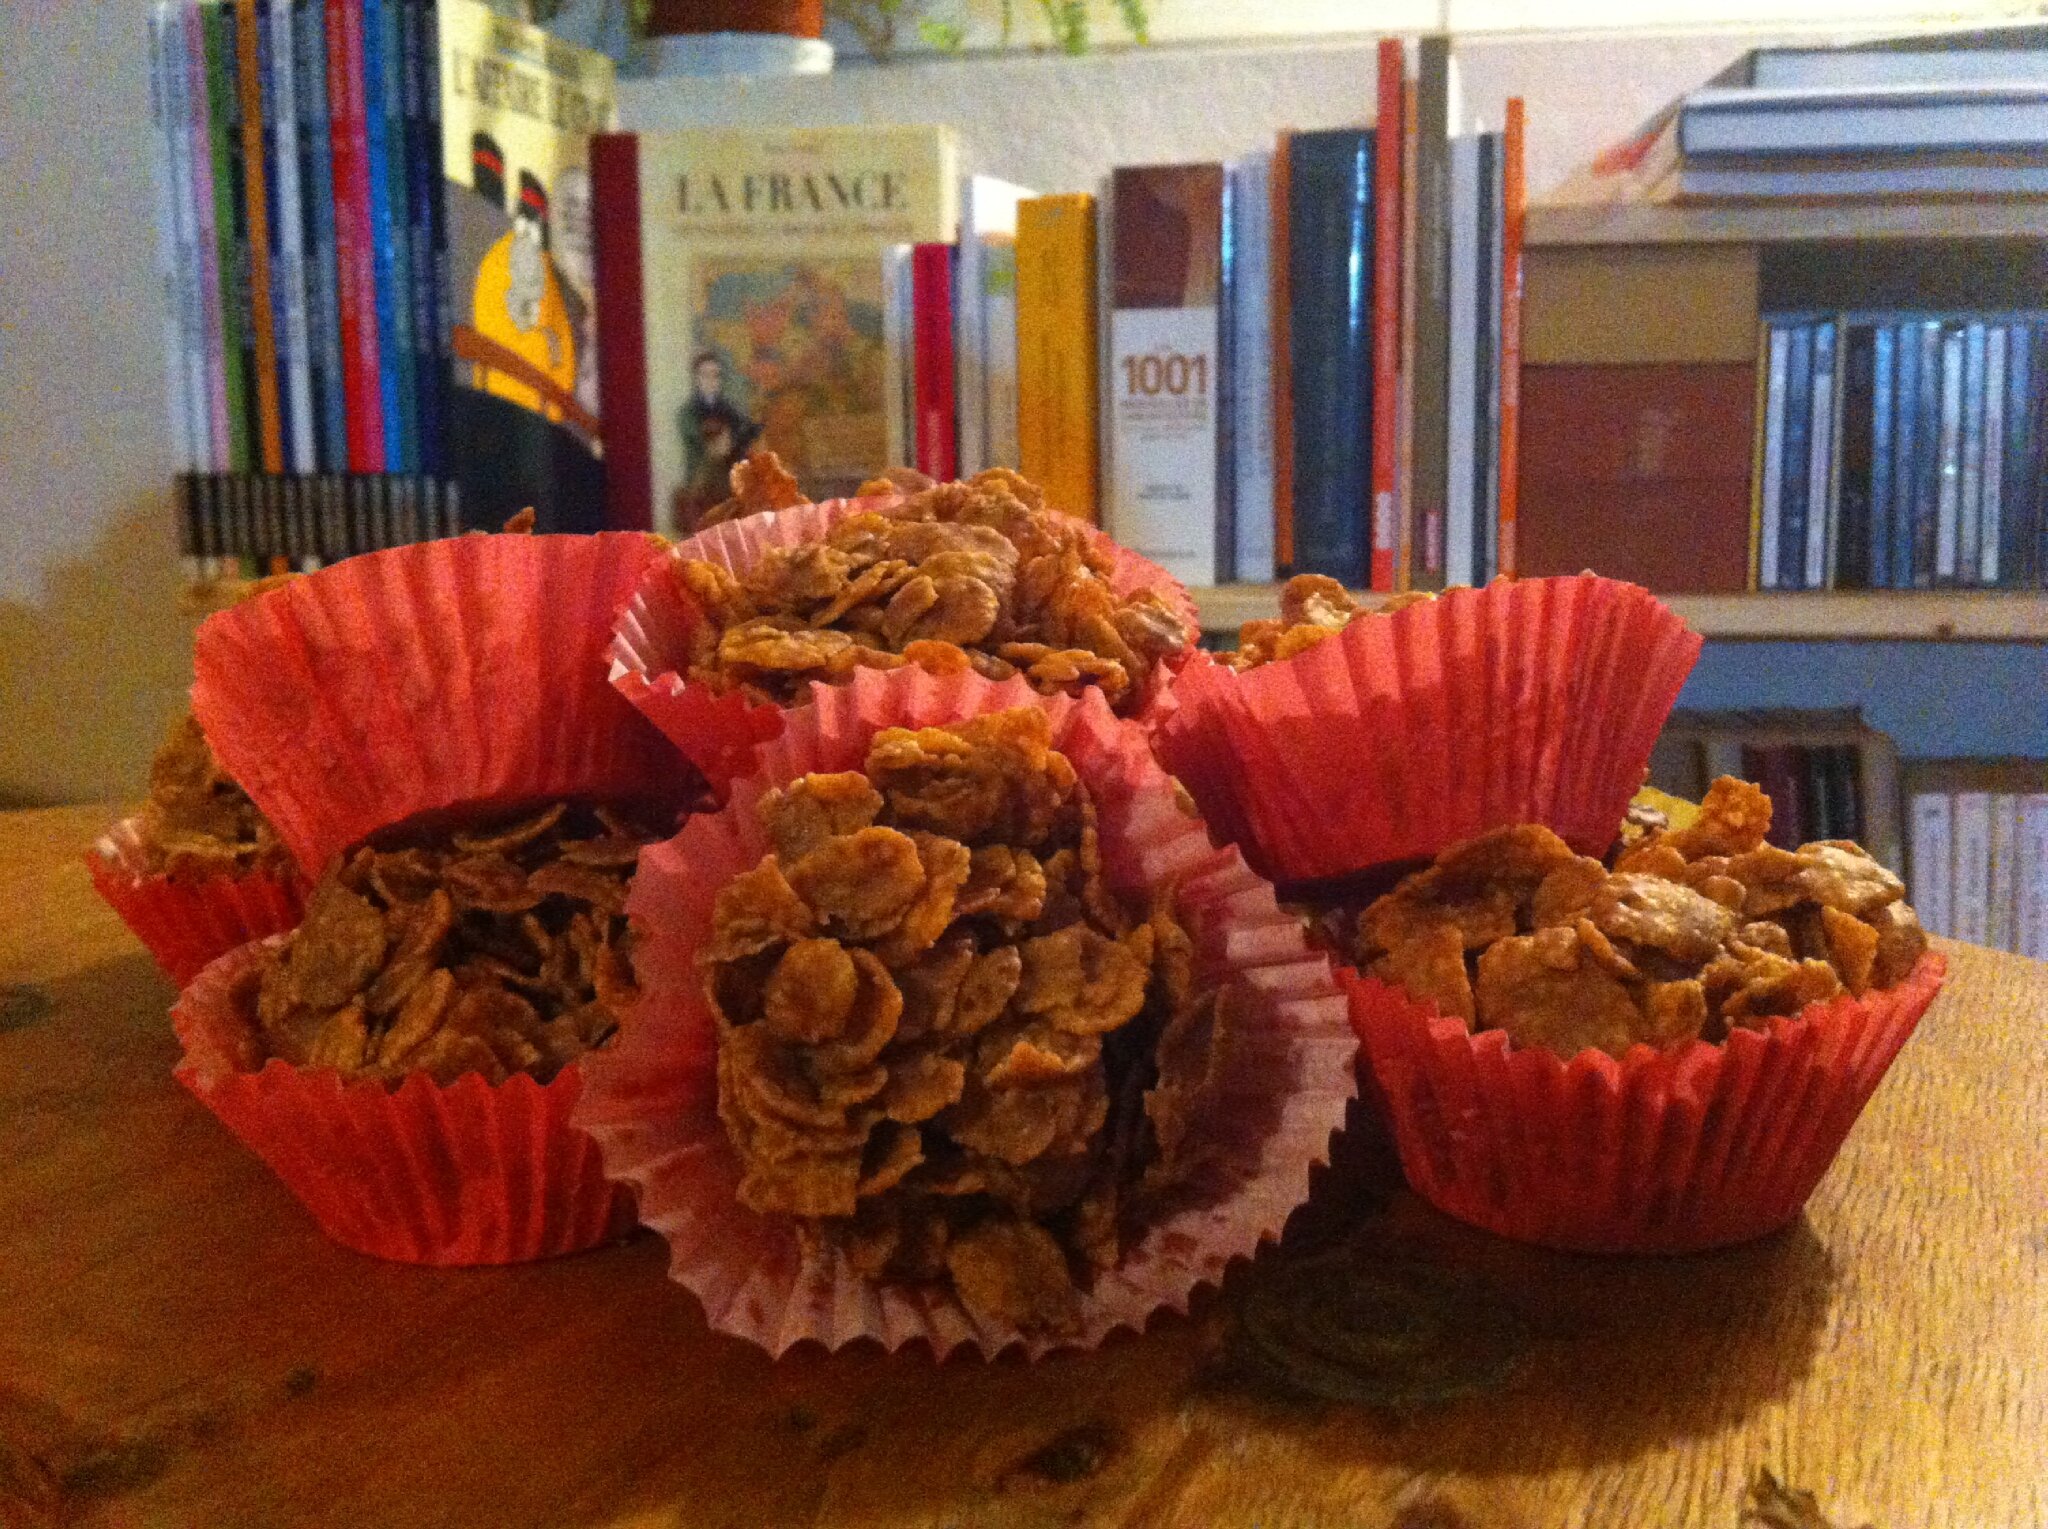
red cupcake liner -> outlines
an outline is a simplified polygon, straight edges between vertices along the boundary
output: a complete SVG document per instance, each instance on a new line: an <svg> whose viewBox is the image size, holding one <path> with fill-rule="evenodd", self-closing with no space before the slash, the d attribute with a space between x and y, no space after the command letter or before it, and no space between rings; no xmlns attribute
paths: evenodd
<svg viewBox="0 0 2048 1529"><path fill-rule="evenodd" d="M675 577L671 560L651 567L619 618L611 653L611 682L685 754L721 797L734 779L751 769L756 750L782 730L785 708L746 699L685 678L691 633L704 619L699 607ZM824 500L721 524L675 545L671 558L710 560L738 574L752 567L768 550L822 540L833 526L851 515L889 509L894 498ZM1126 549L1092 527L1081 526L1091 542L1112 560L1111 587L1120 595L1152 587L1186 624L1192 641L1200 631L1195 605L1183 586L1158 565Z"/></svg>
<svg viewBox="0 0 2048 1529"><path fill-rule="evenodd" d="M240 945L297 927L303 913L304 883L295 873L252 870L238 875L168 875L149 871L139 835L139 819L127 818L112 826L85 856L95 890L114 909L176 986L183 987L208 963Z"/></svg>
<svg viewBox="0 0 2048 1529"><path fill-rule="evenodd" d="M1404 992L1340 967L1354 1026L1381 1092L1408 1183L1440 1211L1505 1237L1560 1249L1601 1253L1681 1253L1744 1242L1794 1220L1826 1172L1862 1109L1942 985L1946 961L1930 950L1901 983L1887 990L1813 1005L1760 1031L1737 1029L1720 1045L1697 1042L1663 1051L1637 1045L1620 1061L1593 1049L1567 1060L1539 1047L1514 1048L1500 1031L1475 1033Z"/></svg>
<svg viewBox="0 0 2048 1529"><path fill-rule="evenodd" d="M577 1065L567 1067L546 1085L519 1074L496 1086L471 1073L444 1087L418 1074L389 1091L375 1081L345 1082L332 1069L306 1070L272 1059L258 1072L239 1070L245 1025L237 1013L263 946L251 943L212 962L185 990L171 1014L185 1051L174 1074L240 1141L266 1163L332 1240L357 1251L398 1262L448 1266L511 1264L581 1251L624 1236L636 1224L629 1192L606 1179L596 1144L569 1123L585 1085Z"/></svg>
<svg viewBox="0 0 2048 1529"><path fill-rule="evenodd" d="M1204 658L1186 664L1152 721L1160 756L1261 872L1283 882L1310 881L1433 854L1489 828L1520 822L1544 823L1582 852L1604 853L1642 779L1650 751L1702 644L1678 616L1640 587L1586 574L1455 590L1384 617L1364 617L1302 654L1237 675Z"/></svg>
<svg viewBox="0 0 2048 1529"><path fill-rule="evenodd" d="M637 1185L643 1219L670 1240L673 1276L699 1296L711 1325L778 1354L807 1339L831 1348L868 1338L892 1349L921 1339L939 1358L963 1346L990 1356L1017 1344L1033 1357L1059 1347L1091 1347L1116 1328L1139 1328L1158 1309L1184 1310L1193 1291L1273 1236L1307 1195L1310 1166L1324 1161L1356 1085L1356 1043L1328 965L1234 850L1213 848L1200 822L1185 814L1134 725L1116 720L1096 692L1077 700L1039 697L1024 684L906 671L856 674L846 686L813 686L813 704L795 712L722 811L693 819L675 839L646 850L630 905L643 998L617 1047L587 1059L588 1087L575 1119L603 1144L608 1171ZM1080 1331L1052 1338L977 1319L948 1292L875 1285L857 1276L836 1249L804 1255L791 1220L751 1212L737 1201L739 1165L716 1114L715 1031L695 957L709 931L716 891L769 847L754 810L764 791L806 772L857 768L881 727L948 724L1018 704L1038 704L1051 714L1055 741L1095 793L1109 879L1124 888L1179 881L1180 910L1207 978L1240 978L1261 1001L1260 1027L1242 1043L1230 1087L1239 1106L1216 1128L1227 1150L1209 1196L1157 1223L1086 1296Z"/></svg>
<svg viewBox="0 0 2048 1529"><path fill-rule="evenodd" d="M685 799L698 788L691 770L604 680L604 655L617 614L644 572L662 556L662 543L636 532L586 536L466 536L351 558L209 617L198 632L193 709L222 766L253 798L308 876L376 830L443 807L506 805L550 797Z"/></svg>

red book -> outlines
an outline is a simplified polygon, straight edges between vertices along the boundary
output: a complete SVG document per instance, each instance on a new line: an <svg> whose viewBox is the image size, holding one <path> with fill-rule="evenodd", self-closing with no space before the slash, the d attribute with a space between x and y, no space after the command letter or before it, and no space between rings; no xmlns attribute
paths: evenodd
<svg viewBox="0 0 2048 1529"><path fill-rule="evenodd" d="M957 475L956 402L954 368L953 268L956 247L943 243L919 243L913 249L912 266L915 468L940 482L949 481Z"/></svg>
<svg viewBox="0 0 2048 1529"><path fill-rule="evenodd" d="M1502 285L1500 340L1498 531L1498 574L1512 579L1518 575L1519 453L1521 398L1521 310L1523 291L1523 249L1526 207L1525 152L1525 110L1522 98L1510 97L1506 104L1502 150L1503 176Z"/></svg>
<svg viewBox="0 0 2048 1529"><path fill-rule="evenodd" d="M382 473L386 468L379 374L379 340L376 311L374 249L370 211L367 130L363 84L362 9L354 0L326 0L328 97L330 106L336 261L349 470L358 473Z"/></svg>
<svg viewBox="0 0 2048 1529"><path fill-rule="evenodd" d="M629 133L595 135L591 140L590 159L594 205L603 214L595 219L593 256L598 336L600 417L602 421L607 492L606 523L614 530L653 530L654 516L643 287L638 137Z"/></svg>
<svg viewBox="0 0 2048 1529"><path fill-rule="evenodd" d="M1273 472L1276 567L1282 575L1290 574L1294 558L1294 428L1291 374L1291 344L1290 209L1291 204L1290 131L1278 134L1270 175L1271 219L1270 283L1271 287L1271 385L1273 405Z"/></svg>
<svg viewBox="0 0 2048 1529"><path fill-rule="evenodd" d="M1774 745L1763 747L1744 747L1742 751L1742 771L1763 790L1772 802L1772 818L1767 837L1769 843L1786 850L1796 850L1802 842L1805 814L1806 750L1794 745Z"/></svg>
<svg viewBox="0 0 2048 1529"><path fill-rule="evenodd" d="M1374 146L1374 262L1372 340L1372 440L1371 473L1372 509L1370 583L1375 592L1392 592L1395 587L1398 528L1397 478L1399 437L1398 399L1401 338L1401 175L1403 152L1401 127L1404 74L1403 43L1389 37L1379 42L1376 108L1378 120Z"/></svg>

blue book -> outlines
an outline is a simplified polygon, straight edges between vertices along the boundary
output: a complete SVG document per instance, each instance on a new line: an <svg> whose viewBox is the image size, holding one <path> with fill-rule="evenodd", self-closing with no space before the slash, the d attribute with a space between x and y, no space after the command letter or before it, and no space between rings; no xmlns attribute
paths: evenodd
<svg viewBox="0 0 2048 1529"><path fill-rule="evenodd" d="M2004 500L1999 563L1999 587L2031 588L2040 576L2036 561L2041 494L2038 453L2037 384L2034 378L2036 327L2027 321L2016 321L2009 328L2006 380L2006 431L2003 482Z"/></svg>
<svg viewBox="0 0 2048 1529"><path fill-rule="evenodd" d="M1357 588L1370 582L1371 350L1373 187L1373 132L1348 129L1297 133L1289 137L1289 361L1293 407L1293 573L1322 573Z"/></svg>
<svg viewBox="0 0 2048 1529"><path fill-rule="evenodd" d="M434 0L404 0L402 41L404 50L404 120L406 141L409 259L408 271L413 309L412 347L416 404L417 471L437 475L442 469L445 434L445 375L439 361L438 333L444 322L433 243L434 207L442 188L438 124L430 124L425 101L429 93L438 96L438 44Z"/></svg>
<svg viewBox="0 0 2048 1529"><path fill-rule="evenodd" d="M1872 588L1871 563L1876 369L1873 325L1844 325L1840 340L1843 356L1838 460L1835 475L1836 532L1829 581L1832 588Z"/></svg>
<svg viewBox="0 0 2048 1529"><path fill-rule="evenodd" d="M1912 588L1914 504L1918 474L1918 392L1919 360L1918 325L1907 323L1896 326L1895 391L1893 407L1893 500L1890 531L1891 562L1888 587L1898 589Z"/></svg>
<svg viewBox="0 0 2048 1529"><path fill-rule="evenodd" d="M408 306L400 301L399 247L392 218L386 97L386 0L362 0L364 108L378 344L379 391L387 472L406 471L406 431L402 385L402 358L409 347L409 319L400 318Z"/></svg>
<svg viewBox="0 0 2048 1529"><path fill-rule="evenodd" d="M1837 542L1838 483L1836 452L1840 407L1839 401L1837 325L1832 321L1821 321L1814 330L1808 475L1806 540L1804 549L1803 588L1813 589L1829 588L1833 564L1831 556Z"/></svg>
<svg viewBox="0 0 2048 1529"><path fill-rule="evenodd" d="M392 248L393 291L392 306L396 328L391 340L398 377L402 457L390 459L391 472L416 472L419 466L419 405L416 374L416 301L411 272L410 145L407 130L406 79L406 0L383 0L381 23L383 35L381 59L383 78L380 100L384 116L386 168L385 193L388 198Z"/></svg>
<svg viewBox="0 0 2048 1529"><path fill-rule="evenodd" d="M347 471L346 407L340 321L331 150L331 120L327 92L327 49L324 0L294 0L296 106L301 120L299 143L309 348L311 352L317 466L322 473Z"/></svg>
<svg viewBox="0 0 2048 1529"><path fill-rule="evenodd" d="M1892 587L1891 532L1893 509L1893 464L1898 442L1893 426L1895 377L1896 333L1892 325L1880 323L1870 330L1871 370L1869 450L1869 479L1866 506L1868 530L1867 566L1868 588L1880 589Z"/></svg>
<svg viewBox="0 0 2048 1529"><path fill-rule="evenodd" d="M1811 473L1811 410L1815 325L1801 325L1790 330L1786 374L1786 407L1779 524L1778 585L1780 589L1803 589L1807 538L1808 490Z"/></svg>
<svg viewBox="0 0 2048 1529"><path fill-rule="evenodd" d="M1934 581L1942 465L1942 402L1943 336L1940 321L1923 321L1917 325L1918 372L1915 404L1918 443L1915 460L1915 476L1911 530L1912 570L1910 587L1931 587Z"/></svg>

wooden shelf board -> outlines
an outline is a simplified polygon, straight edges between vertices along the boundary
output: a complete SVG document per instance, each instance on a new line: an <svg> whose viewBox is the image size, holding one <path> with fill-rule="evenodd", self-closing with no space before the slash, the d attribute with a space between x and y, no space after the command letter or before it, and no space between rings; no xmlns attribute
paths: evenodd
<svg viewBox="0 0 2048 1529"><path fill-rule="evenodd" d="M1847 204L1782 203L1537 205L1528 209L1525 238L1529 246L1637 244L1760 243L1883 238L1904 239L2048 237L2048 198L1908 203L1878 202Z"/></svg>
<svg viewBox="0 0 2048 1529"><path fill-rule="evenodd" d="M1996 591L1883 591L1662 596L1693 628L1709 638L1747 640L2048 641L2048 593ZM1277 616L1277 585L1237 585L1191 590L1206 630L1229 630L1251 620Z"/></svg>

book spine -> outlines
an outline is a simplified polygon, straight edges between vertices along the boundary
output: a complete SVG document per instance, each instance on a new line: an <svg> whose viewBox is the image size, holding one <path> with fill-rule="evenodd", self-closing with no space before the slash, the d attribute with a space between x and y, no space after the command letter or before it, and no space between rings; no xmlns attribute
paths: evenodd
<svg viewBox="0 0 2048 1529"><path fill-rule="evenodd" d="M286 443L290 470L303 475L317 470L317 435L307 285L307 260L303 234L305 193L300 174L304 117L297 100L297 29L292 0L267 0L269 14L268 37L277 198L273 227L276 238L276 307L284 316L284 415L291 421Z"/></svg>
<svg viewBox="0 0 2048 1529"><path fill-rule="evenodd" d="M2043 348L2048 342L2048 332L2036 326L2031 343L2033 358L2031 364L2033 388L2028 405L2031 435L2028 478L2029 496L2028 516L2033 528L2031 546L2030 585L2036 589L2048 584L2048 359L2044 359Z"/></svg>
<svg viewBox="0 0 2048 1529"><path fill-rule="evenodd" d="M1396 498L1401 510L1395 544L1396 589L1403 592L1413 587L1422 550L1417 530L1419 511L1415 483L1415 406L1418 256L1417 212L1418 94L1415 80L1406 78L1402 94L1401 253L1401 328L1396 398Z"/></svg>
<svg viewBox="0 0 2048 1529"><path fill-rule="evenodd" d="M293 415L289 296L284 266L285 238L280 153L289 152L291 142L289 125L280 123L276 70L281 46L271 0L253 0L256 22L262 174L266 200L266 231L269 278L267 288L272 319L275 388L282 473L292 470L296 422ZM289 210L296 217L296 199Z"/></svg>
<svg viewBox="0 0 2048 1529"><path fill-rule="evenodd" d="M1813 345L1816 326L1803 323L1791 327L1787 362L1785 439L1777 567L1779 589L1797 589L1803 587L1808 501L1812 452Z"/></svg>
<svg viewBox="0 0 2048 1529"><path fill-rule="evenodd" d="M1019 468L1018 420L1016 250L1014 238L987 243L982 252L982 324L985 410L984 425L985 467Z"/></svg>
<svg viewBox="0 0 2048 1529"><path fill-rule="evenodd" d="M1401 104L1404 79L1403 45L1398 39L1384 38L1378 43L1376 108L1378 123L1374 139L1373 190L1373 300L1371 412L1372 426L1372 538L1370 588L1377 593L1394 591L1401 508L1398 502L1398 399L1401 336L1402 164Z"/></svg>
<svg viewBox="0 0 2048 1529"><path fill-rule="evenodd" d="M1415 518L1420 547L1411 583L1417 589L1440 590L1445 586L1449 473L1450 335L1452 67L1447 34L1429 34L1418 40L1416 187L1416 321L1413 432Z"/></svg>
<svg viewBox="0 0 2048 1529"><path fill-rule="evenodd" d="M599 364L600 411L604 426L608 525L615 530L666 530L666 514L658 521L653 496L643 273L643 245L637 137L626 133L600 133L591 139L590 158L594 202L604 213L593 221ZM452 185L446 195L464 194Z"/></svg>
<svg viewBox="0 0 2048 1529"><path fill-rule="evenodd" d="M2037 960L2048 960L2048 793L2031 793L2021 799L2019 819L2020 829L2015 865L2016 897L2016 949Z"/></svg>
<svg viewBox="0 0 2048 1529"><path fill-rule="evenodd" d="M883 392L886 461L891 465L906 465L913 459L914 411L913 301L911 267L912 246L899 244L888 247L881 254L882 298ZM1035 334L1020 327L1020 425L1025 456L1024 476L1038 483L1052 502L1044 477L1032 471L1046 409ZM1026 306L1025 282L1032 253L1025 247L1025 224L1020 215L1020 325L1028 325L1035 317Z"/></svg>
<svg viewBox="0 0 2048 1529"><path fill-rule="evenodd" d="M1270 176L1271 242L1271 393L1273 410L1275 558L1277 572L1290 575L1294 570L1295 424L1292 373L1292 251L1294 236L1290 223L1292 134L1284 131L1277 135Z"/></svg>
<svg viewBox="0 0 2048 1529"><path fill-rule="evenodd" d="M167 438L174 474L196 470L199 453L193 434L189 392L188 349L201 338L186 329L186 305L180 297L180 272L187 269L181 248L172 139L182 133L183 125L174 115L173 63L179 71L185 65L179 13L173 5L160 0L148 15L150 111L154 137L152 164L155 204L157 273L160 291ZM180 548L188 557L196 555L189 545Z"/></svg>
<svg viewBox="0 0 2048 1529"><path fill-rule="evenodd" d="M399 0L362 0L363 53L362 80L378 337L378 377L384 444L384 469L390 473L410 470L412 459L410 320L402 195L394 195L394 169L402 186L402 80L396 79L396 16ZM398 162L394 164L393 137L400 138Z"/></svg>
<svg viewBox="0 0 2048 1529"><path fill-rule="evenodd" d="M955 462L955 473L969 477L985 467L986 381L984 370L985 333L983 322L982 261L985 246L973 217L975 201L971 179L962 198L963 220L953 258L954 288L952 296Z"/></svg>
<svg viewBox="0 0 2048 1529"><path fill-rule="evenodd" d="M419 62L421 74L420 106L424 155L430 319L425 338L430 361L430 382L437 400L435 427L423 440L423 461L430 478L423 512L432 528L437 510L453 518L460 510L453 490L441 487L452 476L451 455L455 387L453 333L457 320L447 225L447 205L451 190L443 175L444 130L443 96L454 88L452 79L443 78L439 0L420 0ZM593 169L592 238L593 259L592 376L600 392L598 417L603 420L601 389L603 355L594 271L595 249L602 236L601 220L595 214ZM608 451L609 434L601 434L600 444ZM637 251L637 221L632 231Z"/></svg>
<svg viewBox="0 0 2048 1529"><path fill-rule="evenodd" d="M1836 794L1833 747L1804 748L1800 751L1803 782L1803 800L1805 814L1799 826L1797 843L1845 836L1840 826L1841 806Z"/></svg>
<svg viewBox="0 0 2048 1529"><path fill-rule="evenodd" d="M2036 575L2032 557L2035 538L2034 517L2038 512L2039 482L2034 443L2034 325L2017 321L2010 328L2006 383L2006 460L2002 476L2003 496L2000 533L2000 583L2007 588L2026 588L2035 583Z"/></svg>
<svg viewBox="0 0 2048 1529"><path fill-rule="evenodd" d="M1990 872L1992 797L1988 792L1965 791L1956 793L1954 813L1954 847L1953 934L1956 939L1979 945L1987 942L1990 928Z"/></svg>
<svg viewBox="0 0 2048 1529"><path fill-rule="evenodd" d="M1790 850L1798 848L1806 817L1805 774L1800 749L1790 746L1746 747L1742 748L1742 774L1761 788L1773 804L1768 841L1779 848Z"/></svg>
<svg viewBox="0 0 2048 1529"><path fill-rule="evenodd" d="M1953 573L1957 584L1975 584L1980 555L1983 497L1983 464L1985 437L1987 334L1985 323L1972 321L1963 326L1964 337L1960 455L1956 517L1956 561Z"/></svg>
<svg viewBox="0 0 2048 1529"><path fill-rule="evenodd" d="M204 373L198 378L205 424L206 456L199 466L205 472L224 470L230 460L231 436L223 355L221 271L215 213L209 66L206 17L197 5L185 4L181 10L187 54L185 82L188 135L186 150L190 228L195 250L194 275L203 343L200 361ZM193 500L197 505L204 496L195 485Z"/></svg>
<svg viewBox="0 0 2048 1529"><path fill-rule="evenodd" d="M1478 328L1475 297L1478 281L1479 173L1477 136L1466 134L1450 140L1447 232L1450 262L1446 316L1448 353L1445 446L1444 579L1447 586L1469 586L1475 583L1473 536L1475 483L1472 466L1476 441L1476 377Z"/></svg>
<svg viewBox="0 0 2048 1529"><path fill-rule="evenodd" d="M2000 323L1987 327L1983 391L1984 420L1981 446L1979 552L1975 574L1976 582L1991 588L2000 585L2000 559L2005 490L2004 475L2007 430L2006 397L2009 327Z"/></svg>
<svg viewBox="0 0 2048 1529"><path fill-rule="evenodd" d="M1988 843L1988 905L1985 943L1994 949L2018 953L2015 939L2016 889L2015 861L2020 841L2020 797L2009 792L1992 796Z"/></svg>
<svg viewBox="0 0 2048 1529"><path fill-rule="evenodd" d="M363 8L349 0L325 0L336 256L346 399L348 470L354 473L381 473L385 465L383 403L379 372L379 331L376 296L374 239L369 209L369 161L363 90Z"/></svg>
<svg viewBox="0 0 2048 1529"><path fill-rule="evenodd" d="M1783 325L1769 324L1767 346L1760 358L1765 398L1762 456L1758 484L1758 557L1757 588L1768 591L1781 588L1780 553L1782 542L1784 479L1792 341L1792 331Z"/></svg>
<svg viewBox="0 0 2048 1529"><path fill-rule="evenodd" d="M300 171L310 367L314 398L317 470L324 473L347 470L347 424L335 250L335 211L331 153L332 126L327 103L327 53L324 0L295 0L296 101L300 112Z"/></svg>
<svg viewBox="0 0 2048 1529"><path fill-rule="evenodd" d="M1273 539L1273 424L1270 379L1272 367L1272 233L1270 191L1271 155L1257 154L1237 162L1239 182L1232 205L1237 279L1232 307L1235 452L1230 471L1234 472L1236 516L1235 577L1242 582L1269 583L1277 576Z"/></svg>
<svg viewBox="0 0 2048 1529"><path fill-rule="evenodd" d="M1473 495L1473 583L1480 586L1490 581L1498 568L1498 464L1500 268L1500 134L1484 133L1478 140L1477 266L1475 304Z"/></svg>
<svg viewBox="0 0 2048 1529"><path fill-rule="evenodd" d="M1965 356L1966 338L1962 328L1945 330L1941 340L1938 440L1934 581L1941 584L1953 584L1957 571L1962 476Z"/></svg>
<svg viewBox="0 0 2048 1529"><path fill-rule="evenodd" d="M1892 422L1891 450L1893 491L1891 510L1889 588L1897 589L1913 588L1914 534L1914 505L1918 483L1919 425L1919 344L1917 326L1906 322L1895 327L1895 393Z"/></svg>
<svg viewBox="0 0 2048 1529"><path fill-rule="evenodd" d="M1238 582L1236 562L1237 524L1235 464L1238 402L1236 340L1236 311L1239 277L1235 232L1237 198L1240 194L1234 167L1226 165L1222 179L1218 245L1216 372L1214 392L1214 580L1218 585Z"/></svg>
<svg viewBox="0 0 2048 1529"><path fill-rule="evenodd" d="M247 286L252 338L251 349L259 454L253 465L270 474L284 471L284 451L271 268L271 234L265 166L265 124L269 115L264 102L262 27L264 16L253 0L234 0L236 39L236 73L241 141Z"/></svg>
<svg viewBox="0 0 2048 1529"><path fill-rule="evenodd" d="M439 92L433 0L402 0L400 19L402 94L400 120L404 145L407 271L410 307L413 411L412 464L415 473L436 474L442 470L445 438L445 375L440 364L438 335L445 320L440 301L439 265L434 246L433 202L438 198L440 175L439 136L428 119L427 95ZM410 501L417 512L418 495Z"/></svg>
<svg viewBox="0 0 2048 1529"><path fill-rule="evenodd" d="M1941 478L1941 423L1943 354L1942 325L1932 320L1917 325L1918 367L1916 401L1917 433L1911 538L1912 560L1910 587L1930 587L1934 581Z"/></svg>
<svg viewBox="0 0 2048 1529"><path fill-rule="evenodd" d="M941 482L957 477L956 407L952 305L955 250L951 244L929 243L916 245L913 256L915 390L916 402L916 469Z"/></svg>
<svg viewBox="0 0 2048 1529"><path fill-rule="evenodd" d="M1871 587L1870 572L1873 417L1875 378L1875 333L1871 325L1843 325L1837 345L1841 356L1840 417L1837 445L1834 496L1838 533L1829 568L1829 586L1860 589Z"/></svg>
<svg viewBox="0 0 2048 1529"><path fill-rule="evenodd" d="M1498 574L1511 579L1517 576L1516 528L1518 512L1520 398L1522 358L1523 247L1526 210L1525 143L1525 111L1522 97L1507 99L1503 139L1502 303L1500 325L1500 393Z"/></svg>
<svg viewBox="0 0 2048 1529"><path fill-rule="evenodd" d="M231 5L204 5L208 62L208 97L214 196L214 221L219 279L221 343L229 448L221 470L234 473L251 469L261 448L252 423L253 402L252 349L246 257L246 231L243 226L238 97L235 87L235 18Z"/></svg>
<svg viewBox="0 0 2048 1529"><path fill-rule="evenodd" d="M1814 591L1828 586L1829 527L1837 509L1832 491L1838 415L1835 405L1839 383L1837 325L1832 321L1823 321L1816 326L1813 345L1813 376L1808 468L1806 533L1802 559L1803 587Z"/></svg>
<svg viewBox="0 0 2048 1529"><path fill-rule="evenodd" d="M1370 265L1366 240L1371 227L1373 135L1340 131L1297 135L1291 140L1290 279L1294 318L1290 368L1295 384L1294 572L1324 574L1353 587L1369 580L1369 471Z"/></svg>
<svg viewBox="0 0 2048 1529"><path fill-rule="evenodd" d="M1868 475L1863 504L1867 542L1863 566L1867 587L1880 590L1891 586L1891 536L1895 437L1893 407L1895 383L1896 332L1891 325L1880 324L1870 327L1871 374L1869 400L1869 429L1859 449L1866 454Z"/></svg>
<svg viewBox="0 0 2048 1529"><path fill-rule="evenodd" d="M1017 253L1019 448L1022 473L1043 488L1050 504L1091 522L1099 521L1097 452L1099 360L1095 199L1083 193L1026 200L1020 204ZM912 330L910 284L904 280L901 321L906 362ZM904 421L914 422L914 406L907 388L913 369L905 364ZM914 428L905 429L905 440L914 439ZM907 279L909 251L902 254Z"/></svg>

